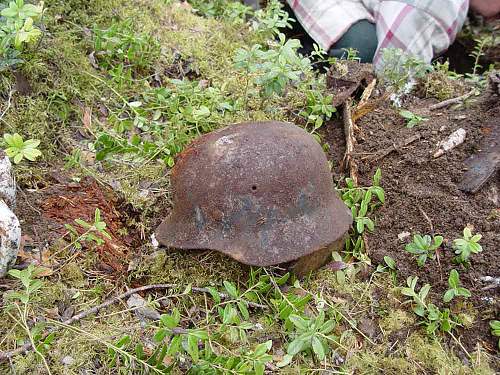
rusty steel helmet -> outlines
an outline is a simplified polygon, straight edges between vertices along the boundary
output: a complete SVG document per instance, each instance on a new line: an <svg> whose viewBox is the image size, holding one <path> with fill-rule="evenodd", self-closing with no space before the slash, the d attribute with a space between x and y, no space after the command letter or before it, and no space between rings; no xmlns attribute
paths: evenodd
<svg viewBox="0 0 500 375"><path fill-rule="evenodd" d="M346 233L352 222L351 212L336 195L326 157L320 145L311 135L294 124L279 122L250 122L230 126L203 136L191 144L179 157L172 171L171 180L173 191L173 213L158 226L155 235L160 244L172 248L217 250L247 265L268 266L292 261L312 253L338 240Z"/></svg>

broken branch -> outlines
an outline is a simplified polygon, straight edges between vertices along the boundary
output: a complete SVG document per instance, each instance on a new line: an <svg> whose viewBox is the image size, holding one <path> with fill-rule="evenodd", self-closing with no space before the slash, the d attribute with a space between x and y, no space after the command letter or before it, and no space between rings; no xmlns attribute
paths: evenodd
<svg viewBox="0 0 500 375"><path fill-rule="evenodd" d="M354 152L354 145L356 141L354 134L354 123L352 119L352 108L351 110L352 99L349 98L344 104L343 109L343 115L344 129L346 141L346 151L344 157L344 168L349 168L351 178L356 185L358 185L357 165L352 156Z"/></svg>
<svg viewBox="0 0 500 375"><path fill-rule="evenodd" d="M464 101L474 94L476 90L471 90L471 91L461 96L443 101L433 105L429 107L430 111L435 110L443 108L451 105L460 103Z"/></svg>

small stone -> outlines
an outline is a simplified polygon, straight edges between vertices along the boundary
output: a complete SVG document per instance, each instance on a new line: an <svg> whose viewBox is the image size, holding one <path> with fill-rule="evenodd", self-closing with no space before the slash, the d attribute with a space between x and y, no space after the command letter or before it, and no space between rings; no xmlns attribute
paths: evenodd
<svg viewBox="0 0 500 375"><path fill-rule="evenodd" d="M398 234L398 239L401 241L403 241L411 235L411 234L412 233L405 231Z"/></svg>
<svg viewBox="0 0 500 375"><path fill-rule="evenodd" d="M71 366L75 361L73 357L69 356L66 356L61 359L61 363L66 366Z"/></svg>
<svg viewBox="0 0 500 375"><path fill-rule="evenodd" d="M151 236L151 243L153 247L154 249L155 247L155 249L159 247L159 243L157 239L156 238L155 234L153 233Z"/></svg>
<svg viewBox="0 0 500 375"><path fill-rule="evenodd" d="M131 309L133 309L138 318L142 320L144 319L151 320L160 320L160 314L154 309L148 306L147 301L138 294L133 294L127 301L127 306Z"/></svg>

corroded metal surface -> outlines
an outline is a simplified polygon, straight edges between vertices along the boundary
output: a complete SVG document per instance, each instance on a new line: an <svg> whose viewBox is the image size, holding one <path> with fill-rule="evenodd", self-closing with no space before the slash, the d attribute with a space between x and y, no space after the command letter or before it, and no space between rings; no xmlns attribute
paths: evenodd
<svg viewBox="0 0 500 375"><path fill-rule="evenodd" d="M173 170L171 179L174 195L174 208L172 214L157 228L156 237L161 244L168 247L186 249L208 249L220 251L243 263L261 266L277 264L291 261L312 253L337 240L345 234L352 222L351 213L335 193L325 154L313 137L302 129L292 124L277 122L259 122L233 125L206 135L191 144L180 156Z"/></svg>

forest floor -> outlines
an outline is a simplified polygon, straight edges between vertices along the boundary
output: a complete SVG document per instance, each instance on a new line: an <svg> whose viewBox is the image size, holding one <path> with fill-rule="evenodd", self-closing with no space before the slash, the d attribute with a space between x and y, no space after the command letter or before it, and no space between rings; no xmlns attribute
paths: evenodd
<svg viewBox="0 0 500 375"><path fill-rule="evenodd" d="M487 25L468 24L457 42L474 57L461 61L449 50L450 65L436 63L417 78L414 90L401 96L402 109L392 105L388 87L411 79L409 71L393 71L391 76L379 77L373 89L363 80L347 102L331 105L338 92L320 66L331 64L333 70L354 78L365 68L352 57L350 62L330 61L320 64L297 54L298 45L275 36L287 17L276 6L257 12L231 1L121 0L46 0L40 39L21 54L24 61L13 69L0 70L0 124L2 132L40 141L41 158L13 165L18 185L16 214L21 222L23 241L15 268L22 272L0 279L0 372L16 374L201 373L492 374L500 370L498 338L493 335L490 322L499 320L500 180L496 174L474 195L458 189L468 158L482 148L482 141L498 128L500 115L498 88L488 83L487 62L498 61L498 44L490 37L499 31L499 23ZM300 281L279 267L256 269L211 251L168 250L157 247L150 235L172 209L169 175L177 154L200 135L240 121L278 120L293 122L312 133L326 152L339 194L359 215L355 220L374 223L374 228L353 226L344 252L333 254L334 261ZM421 266L405 248L417 234L444 238ZM480 235L481 252L470 255L466 262L456 262L454 240L462 238L465 227ZM351 169L343 163L346 151L345 108L353 100L354 125ZM466 133L463 143L435 158L438 144L460 128ZM458 271L460 286L469 292L445 302L452 270ZM433 111L431 105L472 92L469 98ZM418 277L413 298L407 289L411 277ZM270 72L278 70L290 75L279 82ZM414 126L400 113L403 108L413 114ZM359 103L362 92L372 92L364 106ZM358 184L350 185L354 165ZM359 213L364 201L368 208L365 214ZM138 293L121 294L144 286Z"/></svg>

